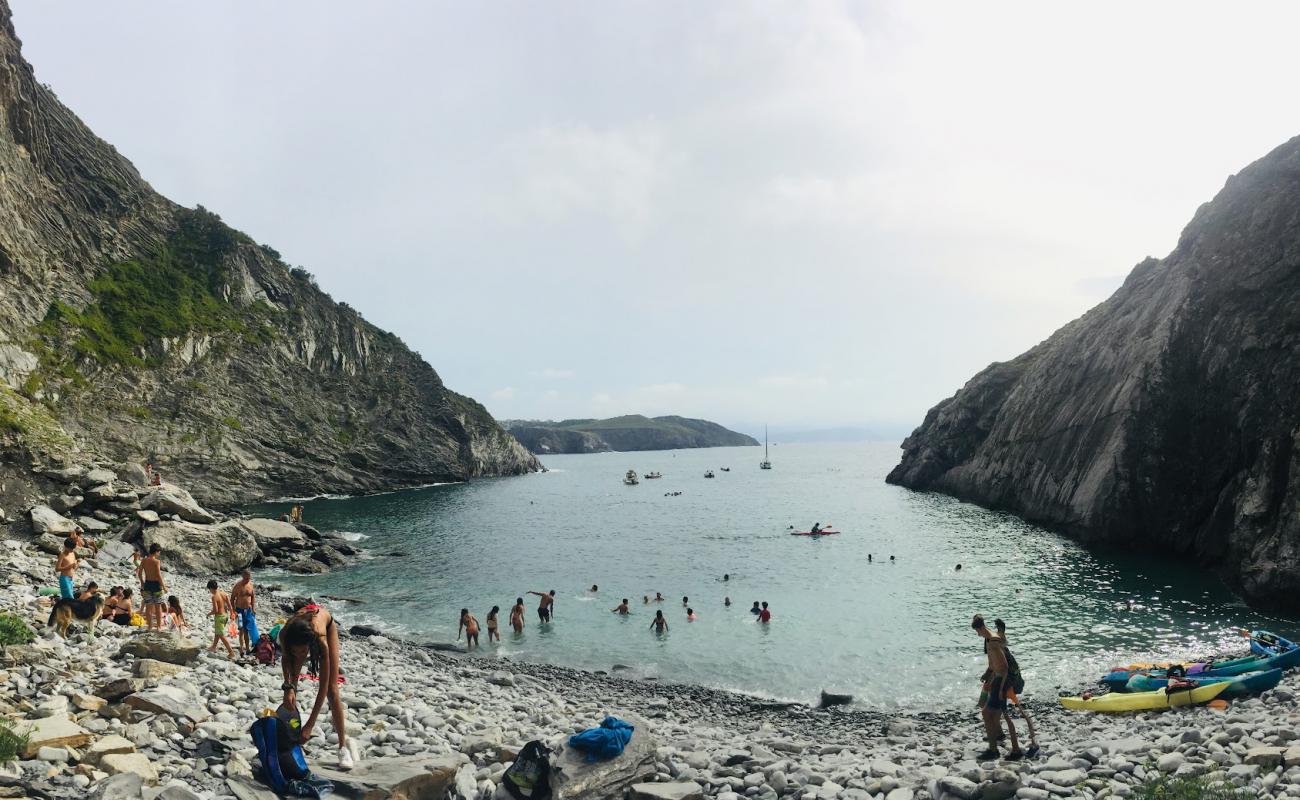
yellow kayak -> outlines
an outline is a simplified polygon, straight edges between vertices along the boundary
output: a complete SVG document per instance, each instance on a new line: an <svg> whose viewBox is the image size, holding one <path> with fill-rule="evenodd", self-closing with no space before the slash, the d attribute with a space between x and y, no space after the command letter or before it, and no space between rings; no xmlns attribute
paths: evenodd
<svg viewBox="0 0 1300 800"><path fill-rule="evenodd" d="M1069 709L1083 710L1099 712L1123 712L1161 709L1203 704L1213 700L1227 688L1230 682L1222 682L1200 686L1190 690L1183 689L1170 692L1165 690L1131 693L1118 693L1114 692L1087 699L1079 697L1060 697L1061 704Z"/></svg>

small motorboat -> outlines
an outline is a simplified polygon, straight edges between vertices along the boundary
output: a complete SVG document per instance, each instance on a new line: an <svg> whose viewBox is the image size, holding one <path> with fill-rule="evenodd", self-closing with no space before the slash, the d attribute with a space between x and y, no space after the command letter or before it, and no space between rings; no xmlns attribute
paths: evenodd
<svg viewBox="0 0 1300 800"><path fill-rule="evenodd" d="M623 478L623 483L630 486L637 485L639 481L636 471L629 469Z"/></svg>
<svg viewBox="0 0 1300 800"><path fill-rule="evenodd" d="M711 470L707 470L704 474L704 478L711 479L715 477L715 473Z"/></svg>
<svg viewBox="0 0 1300 800"><path fill-rule="evenodd" d="M662 478L662 474L658 472L651 472L643 475L642 478L647 480L652 479L657 479Z"/></svg>
<svg viewBox="0 0 1300 800"><path fill-rule="evenodd" d="M720 471L725 472L729 472L731 471L729 467L722 467L721 466Z"/></svg>

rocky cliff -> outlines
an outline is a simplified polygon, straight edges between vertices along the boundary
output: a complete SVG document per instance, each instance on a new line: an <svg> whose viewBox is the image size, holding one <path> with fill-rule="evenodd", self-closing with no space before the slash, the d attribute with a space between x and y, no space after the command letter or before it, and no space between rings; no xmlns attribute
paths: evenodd
<svg viewBox="0 0 1300 800"><path fill-rule="evenodd" d="M734 446L753 446L759 443L752 437L729 430L713 422L676 416L650 418L640 415L628 415L602 420L588 419L566 420L560 422L509 420L502 422L516 438L533 453L585 453L609 451L639 451Z"/></svg>
<svg viewBox="0 0 1300 800"><path fill-rule="evenodd" d="M474 401L447 389L435 371L392 334L380 330L318 289L308 272L287 267L275 251L230 228L208 210L183 208L158 195L113 147L99 139L38 80L22 57L7 0L0 0L0 440L5 464L52 463L64 459L152 462L169 478L180 478L208 503L229 503L280 494L353 491L487 475L515 474L539 468L537 462ZM9 469L6 492L13 493L18 474Z"/></svg>
<svg viewBox="0 0 1300 800"><path fill-rule="evenodd" d="M1015 360L990 366L929 412L923 423L903 444L904 456L887 480L909 487L944 492L991 507L1009 510L1090 543L1156 551L1216 567L1252 604L1290 610L1300 607L1300 460L1300 188L1300 141L1297 137L1229 179L1214 200L1200 208L1167 258L1142 261L1113 296Z"/></svg>

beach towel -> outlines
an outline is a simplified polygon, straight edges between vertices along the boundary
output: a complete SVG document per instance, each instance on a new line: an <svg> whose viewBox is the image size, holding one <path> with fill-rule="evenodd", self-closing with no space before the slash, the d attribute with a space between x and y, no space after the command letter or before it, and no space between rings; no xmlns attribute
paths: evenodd
<svg viewBox="0 0 1300 800"><path fill-rule="evenodd" d="M569 737L569 746L586 753L586 761L605 760L619 756L632 738L634 726L613 716L607 716L601 723L599 727L586 730Z"/></svg>

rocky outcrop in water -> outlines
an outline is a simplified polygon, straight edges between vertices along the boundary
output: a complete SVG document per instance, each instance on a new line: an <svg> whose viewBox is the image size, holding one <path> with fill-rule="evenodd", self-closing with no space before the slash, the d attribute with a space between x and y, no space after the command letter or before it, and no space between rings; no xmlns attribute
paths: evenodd
<svg viewBox="0 0 1300 800"><path fill-rule="evenodd" d="M272 248L260 245L203 209L184 209L156 193L121 154L97 137L42 84L22 57L7 0L0 0L0 447L4 452L0 494L13 508L37 492L24 478L31 468L67 459L153 463L169 478L180 478L203 502L224 504L287 493L351 492L535 470L539 465L479 404L446 388L435 371L392 334L378 329L319 289L307 271L286 266Z"/></svg>
<svg viewBox="0 0 1300 800"><path fill-rule="evenodd" d="M903 443L903 459L887 478L893 484L948 493L986 506L1009 510L1088 543L1161 552L1215 566L1252 604L1294 610L1300 607L1294 588L1300 577L1300 252L1300 141L1297 137L1229 179L1215 199L1200 208L1167 258L1143 260L1113 296L1015 360L990 366L929 412L923 424Z"/></svg>
<svg viewBox="0 0 1300 800"><path fill-rule="evenodd" d="M629 415L602 420L585 419L556 422L544 421L507 420L502 423L528 450L536 454L581 453L612 451L640 451L735 446L755 446L759 443L750 436L729 430L713 422L676 416L649 418L639 415Z"/></svg>

